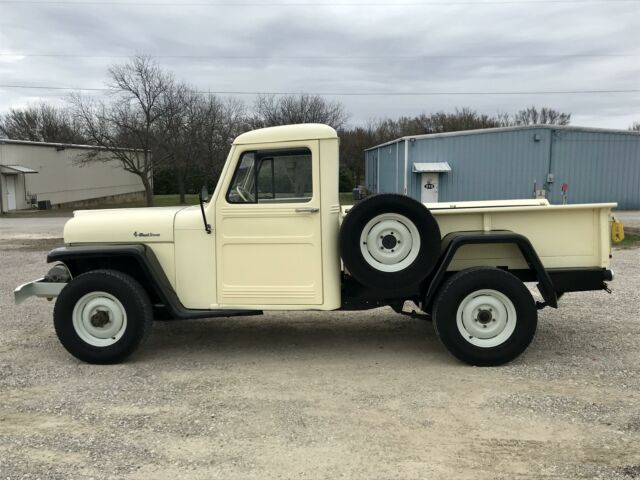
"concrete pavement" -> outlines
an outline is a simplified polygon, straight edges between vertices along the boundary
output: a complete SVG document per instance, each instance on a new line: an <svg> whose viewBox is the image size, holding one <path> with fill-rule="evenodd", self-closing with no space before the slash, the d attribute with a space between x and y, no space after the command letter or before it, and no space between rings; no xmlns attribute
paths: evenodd
<svg viewBox="0 0 640 480"><path fill-rule="evenodd" d="M636 234L640 234L640 210L620 210L614 212L617 218L623 222L626 231L632 233Z"/></svg>
<svg viewBox="0 0 640 480"><path fill-rule="evenodd" d="M44 217L22 217L0 216L0 239L35 239L62 238L64 225L71 216L57 217L48 216Z"/></svg>

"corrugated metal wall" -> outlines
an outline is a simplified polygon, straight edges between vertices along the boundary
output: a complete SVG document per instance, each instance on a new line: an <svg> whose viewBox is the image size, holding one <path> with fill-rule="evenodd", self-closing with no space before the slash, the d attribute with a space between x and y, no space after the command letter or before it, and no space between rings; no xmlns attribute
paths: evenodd
<svg viewBox="0 0 640 480"><path fill-rule="evenodd" d="M80 156L88 151L84 148L69 147L57 150L55 146L12 143L0 144L0 163L6 165L22 165L35 170L39 173L25 175L26 191L30 194L36 194L38 200L50 200L52 205L144 191L142 183L138 176L125 171L117 161L107 162L97 161L82 165L77 162Z"/></svg>
<svg viewBox="0 0 640 480"><path fill-rule="evenodd" d="M580 203L616 201L621 209L640 209L640 139L637 135L601 133L561 130L554 133L551 161L551 169L555 177L555 182L548 199L553 203L562 203L562 197L560 189L562 183L567 183L569 187L568 196L569 203Z"/></svg>
<svg viewBox="0 0 640 480"><path fill-rule="evenodd" d="M378 149L366 151L365 166L365 172L366 186L369 192L377 192L377 163Z"/></svg>
<svg viewBox="0 0 640 480"><path fill-rule="evenodd" d="M549 200L553 203L562 203L561 185L566 182L569 186L568 203L583 203L616 201L622 209L640 209L640 136L621 132L591 131L544 128L510 130L491 130L478 134L424 137L409 142L407 175L408 195L420 200L421 192L421 175L412 172L412 164L418 162L448 162L452 172L439 175L439 201L457 201L532 198L535 181L538 189L546 188ZM366 151L368 169L372 159L378 154L380 161L380 188L371 191L403 193L403 179L400 172L404 169L404 141ZM554 175L554 183L546 184L548 172ZM368 186L376 183L368 180L375 173L367 171ZM395 180L395 187L390 189Z"/></svg>
<svg viewBox="0 0 640 480"><path fill-rule="evenodd" d="M534 132L527 130L517 130L504 132L446 137L437 137L430 139L421 139L409 143L409 163L420 162L447 162L451 167L452 172L440 175L439 190L439 201L514 199L531 198L533 190L534 180L540 187L545 179L548 165L549 131L538 132L541 141L534 141ZM410 194L419 199L420 187L419 175L408 172L415 179Z"/></svg>

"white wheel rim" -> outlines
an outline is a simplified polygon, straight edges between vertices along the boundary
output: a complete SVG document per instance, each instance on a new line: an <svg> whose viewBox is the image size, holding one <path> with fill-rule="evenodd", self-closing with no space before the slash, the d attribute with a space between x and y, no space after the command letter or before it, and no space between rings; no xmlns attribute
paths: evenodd
<svg viewBox="0 0 640 480"><path fill-rule="evenodd" d="M458 330L465 340L475 346L485 348L490 348L500 345L509 339L515 330L517 319L516 309L512 301L505 295L499 291L488 289L474 291L463 299L458 308L456 318Z"/></svg>
<svg viewBox="0 0 640 480"><path fill-rule="evenodd" d="M124 307L116 297L106 292L96 291L84 295L76 304L72 313L72 323L77 334L84 342L97 347L106 347L114 344L123 336L127 326L127 316Z"/></svg>
<svg viewBox="0 0 640 480"><path fill-rule="evenodd" d="M360 246L362 255L368 264L377 270L385 272L397 272L406 268L414 262L418 255L420 248L420 236L417 228L413 222L403 215L392 213L385 213L375 217L366 224L360 236Z"/></svg>

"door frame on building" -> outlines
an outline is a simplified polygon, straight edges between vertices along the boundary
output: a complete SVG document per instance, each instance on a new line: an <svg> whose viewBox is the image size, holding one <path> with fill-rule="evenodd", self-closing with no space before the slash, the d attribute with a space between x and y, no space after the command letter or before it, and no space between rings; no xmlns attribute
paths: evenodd
<svg viewBox="0 0 640 480"><path fill-rule="evenodd" d="M16 180L17 174L9 174L5 176L5 182L7 193L7 211L12 211L17 209L16 189Z"/></svg>
<svg viewBox="0 0 640 480"><path fill-rule="evenodd" d="M439 182L441 174L451 172L451 168L447 162L429 162L425 163L420 162L412 164L412 172L420 175L420 187L419 198L422 203L437 203L439 200Z"/></svg>
<svg viewBox="0 0 640 480"><path fill-rule="evenodd" d="M438 197L439 173L435 172L422 172L421 175L421 197L420 199L422 203L438 203Z"/></svg>
<svg viewBox="0 0 640 480"><path fill-rule="evenodd" d="M18 202L18 177L22 177L22 190L20 199L24 195L26 200L27 191L26 174L33 174L38 173L37 171L25 166L19 165L0 165L0 213L16 210L20 207L23 208L24 203L23 199ZM13 194L13 206L9 200L9 178L12 178ZM5 193L2 187L2 178L6 179L5 180L7 199L7 204L4 203L4 197Z"/></svg>

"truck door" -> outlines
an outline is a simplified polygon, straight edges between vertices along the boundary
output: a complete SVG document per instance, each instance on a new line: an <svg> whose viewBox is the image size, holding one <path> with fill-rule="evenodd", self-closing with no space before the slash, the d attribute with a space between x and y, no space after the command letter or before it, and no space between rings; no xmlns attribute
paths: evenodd
<svg viewBox="0 0 640 480"><path fill-rule="evenodd" d="M319 163L318 165L319 146L317 140L300 145L286 144L244 147L238 147L232 157L232 173L219 194L216 207L216 238L218 265L218 297L221 304L231 306L284 306L291 305L310 306L323 304Z"/></svg>

